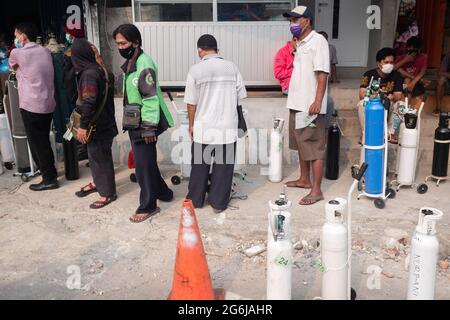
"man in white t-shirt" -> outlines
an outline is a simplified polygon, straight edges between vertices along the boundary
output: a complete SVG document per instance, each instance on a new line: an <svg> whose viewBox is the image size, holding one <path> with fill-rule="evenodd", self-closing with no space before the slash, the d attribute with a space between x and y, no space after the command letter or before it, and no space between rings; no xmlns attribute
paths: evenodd
<svg viewBox="0 0 450 320"><path fill-rule="evenodd" d="M290 143L290 149L298 151L300 160L300 179L289 182L285 186L298 188L311 189L310 193L300 201L299 205L312 205L324 199L321 187L325 155L326 135L326 121L328 86L328 76L330 72L329 44L324 37L314 31L312 26L313 18L311 10L304 6L298 6L290 12L284 14L285 17L290 19L291 29L299 29L300 35L297 45L297 50L294 62L294 68L290 84L287 107L290 111ZM315 118L312 123L304 120L306 115ZM312 184L310 170L312 166Z"/></svg>
<svg viewBox="0 0 450 320"><path fill-rule="evenodd" d="M208 201L217 214L227 209L230 199L234 169L236 144L238 137L238 114L237 107L242 99L248 96L240 73L235 64L222 58L218 53L217 40L211 35L205 34L199 38L197 45L200 62L190 68L187 78L184 102L187 104L189 116L189 131L193 140L192 149L192 168L187 199L192 200L195 208L202 208L205 202L206 195L208 192ZM210 174L211 164L213 166L211 176Z"/></svg>

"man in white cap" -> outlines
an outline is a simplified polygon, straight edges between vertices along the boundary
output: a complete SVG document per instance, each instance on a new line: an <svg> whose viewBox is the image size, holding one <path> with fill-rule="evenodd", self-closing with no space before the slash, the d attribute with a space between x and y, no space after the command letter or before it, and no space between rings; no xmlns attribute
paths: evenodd
<svg viewBox="0 0 450 320"><path fill-rule="evenodd" d="M304 6L299 6L282 16L290 19L291 31L299 34L296 56L294 62L294 68L290 84L287 107L290 111L289 127L290 149L298 151L300 163L300 179L289 182L285 186L293 188L311 189L310 193L300 201L299 205L312 205L324 199L321 187L325 155L326 135L326 121L328 86L328 78L330 71L329 45L325 38L313 30L313 15L310 9ZM311 166L312 168L312 184L311 181Z"/></svg>

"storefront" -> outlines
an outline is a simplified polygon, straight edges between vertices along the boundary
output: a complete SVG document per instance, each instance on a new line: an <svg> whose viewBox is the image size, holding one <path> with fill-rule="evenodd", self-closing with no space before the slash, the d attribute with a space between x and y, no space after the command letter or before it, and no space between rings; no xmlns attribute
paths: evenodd
<svg viewBox="0 0 450 320"><path fill-rule="evenodd" d="M221 54L238 65L247 85L276 85L273 75L273 58L279 48L290 39L289 25L282 14L299 4L309 5L316 13L316 30L326 30L330 35L331 42L336 45L340 59L340 66L353 67L366 66L369 40L369 31L366 26L366 12L371 0L325 0L315 1L257 0L244 1L236 0L132 0L133 20L143 33L144 48L159 64L162 85L183 85L190 66L198 61L196 47L196 41L201 34L208 33L213 34L218 40Z"/></svg>

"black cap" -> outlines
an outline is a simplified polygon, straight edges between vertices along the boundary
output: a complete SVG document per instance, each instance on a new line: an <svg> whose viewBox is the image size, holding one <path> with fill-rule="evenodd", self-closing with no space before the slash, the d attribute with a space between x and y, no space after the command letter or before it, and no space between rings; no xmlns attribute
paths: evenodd
<svg viewBox="0 0 450 320"><path fill-rule="evenodd" d="M218 50L218 46L215 37L209 34L203 34L198 40L197 44L197 48L200 48L204 50Z"/></svg>

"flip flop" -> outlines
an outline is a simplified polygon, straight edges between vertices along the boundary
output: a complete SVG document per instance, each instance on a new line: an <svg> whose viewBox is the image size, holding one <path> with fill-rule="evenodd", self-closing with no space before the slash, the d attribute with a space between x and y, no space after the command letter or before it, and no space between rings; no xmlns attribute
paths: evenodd
<svg viewBox="0 0 450 320"><path fill-rule="evenodd" d="M80 198L82 198L86 197L91 194L97 192L97 190L95 186L91 183L89 183L89 184L80 189L80 191L76 192L75 195ZM87 188L89 188L89 190L84 190Z"/></svg>
<svg viewBox="0 0 450 320"><path fill-rule="evenodd" d="M161 211L159 207L158 207L151 213L137 213L132 217L131 217L129 218L130 222L135 223L141 223L149 219L157 214ZM133 218L133 217L138 215L142 216L142 218L137 218L139 219Z"/></svg>
<svg viewBox="0 0 450 320"><path fill-rule="evenodd" d="M284 185L288 188L293 188L306 189L310 189L313 187L309 185L300 185L296 183L298 182L294 181L290 181L292 182L288 182Z"/></svg>
<svg viewBox="0 0 450 320"><path fill-rule="evenodd" d="M102 201L97 201L90 205L90 208L95 210L100 209L105 207L111 203L117 200L117 196L113 196L111 197L107 197L106 200Z"/></svg>
<svg viewBox="0 0 450 320"><path fill-rule="evenodd" d="M298 203L303 206L308 206L313 205L325 199L323 198L325 197L321 196L313 197L311 196L306 196Z"/></svg>

